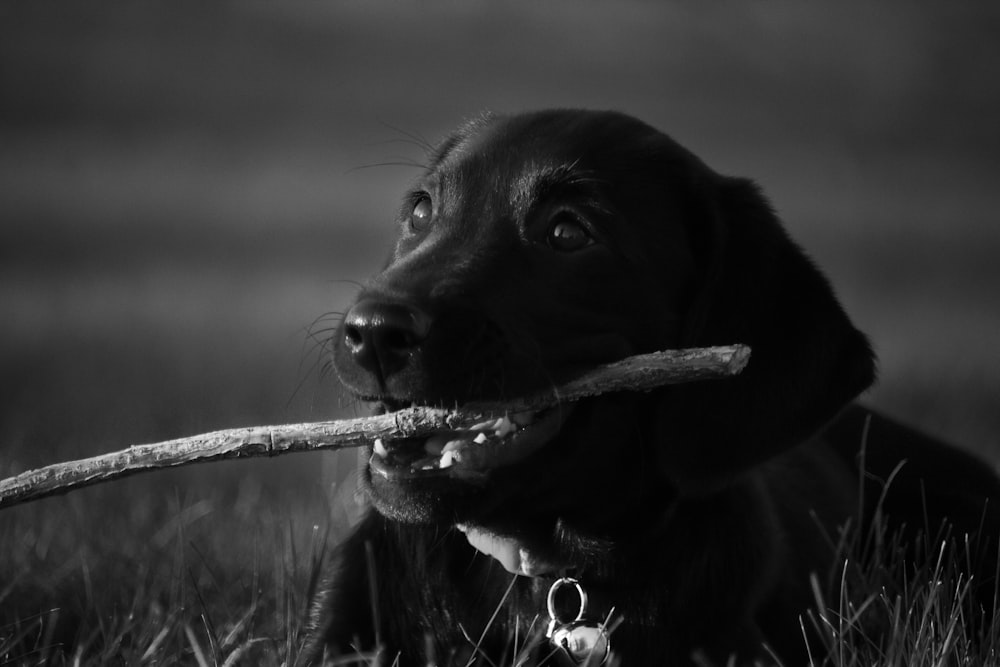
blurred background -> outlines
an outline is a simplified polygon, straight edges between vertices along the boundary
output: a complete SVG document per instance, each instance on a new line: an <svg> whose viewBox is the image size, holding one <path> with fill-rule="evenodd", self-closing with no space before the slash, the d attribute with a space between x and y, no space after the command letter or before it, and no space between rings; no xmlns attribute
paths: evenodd
<svg viewBox="0 0 1000 667"><path fill-rule="evenodd" d="M318 342L390 247L399 194L418 171L398 164L423 159L414 137L436 141L457 123L486 109L502 112L554 106L622 109L666 131L720 172L753 177L764 187L793 235L826 270L860 328L871 334L881 360L881 381L867 402L936 434L1000 461L1000 186L1000 6L984 3L661 3L638 1L461 2L378 2L65 3L3 2L0 12L0 477L36 466L217 428L339 417L355 410L321 374ZM281 599L286 574L302 588L301 555L337 539L351 522L354 455L307 454L273 460L219 464L142 476L0 513L0 626L58 607L69 637L97 615L162 605L161 614L224 591L246 606L264 576ZM138 580L160 594L137 593Z"/></svg>

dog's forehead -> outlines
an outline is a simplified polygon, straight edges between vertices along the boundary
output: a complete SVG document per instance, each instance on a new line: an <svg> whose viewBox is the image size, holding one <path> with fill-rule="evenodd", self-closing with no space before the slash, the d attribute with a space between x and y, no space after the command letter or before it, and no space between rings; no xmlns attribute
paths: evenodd
<svg viewBox="0 0 1000 667"><path fill-rule="evenodd" d="M656 132L638 121L619 114L590 112L551 111L500 117L485 117L464 125L442 145L435 161L437 171L450 175L454 174L466 181L488 179L495 185L527 185L537 179L556 173L568 173L574 170L591 170L632 152L641 152Z"/></svg>
<svg viewBox="0 0 1000 667"><path fill-rule="evenodd" d="M651 173L658 165L689 172L703 167L699 160L664 134L641 121L621 113L571 110L551 110L511 116L484 116L462 126L441 145L432 159L431 173L441 181L454 183L456 192L501 196L512 204L529 203L550 185L587 183L588 187L612 195L624 186L634 184L636 173Z"/></svg>

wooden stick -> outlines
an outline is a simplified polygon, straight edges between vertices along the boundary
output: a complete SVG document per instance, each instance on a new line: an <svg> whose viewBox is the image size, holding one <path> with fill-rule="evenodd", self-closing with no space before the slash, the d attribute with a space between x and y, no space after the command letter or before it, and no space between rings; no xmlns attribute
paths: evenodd
<svg viewBox="0 0 1000 667"><path fill-rule="evenodd" d="M468 427L490 416L536 409L615 391L648 391L664 385L730 376L739 373L749 360L750 348L740 345L673 350L631 357L618 362L598 367L563 385L536 395L503 403L473 403L454 410L424 407L413 407L384 415L324 422L229 429L157 443L132 446L123 450L80 460L55 464L26 472L0 481L0 509L47 496L149 470L226 459L272 456L293 452L358 447L379 438L390 439L418 437L438 431Z"/></svg>

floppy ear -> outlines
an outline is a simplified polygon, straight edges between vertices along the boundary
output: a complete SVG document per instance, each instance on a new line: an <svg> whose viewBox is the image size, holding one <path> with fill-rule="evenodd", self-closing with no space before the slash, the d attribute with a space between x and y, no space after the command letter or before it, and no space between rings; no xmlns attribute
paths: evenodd
<svg viewBox="0 0 1000 667"><path fill-rule="evenodd" d="M664 393L660 408L662 466L681 488L704 489L797 444L820 429L849 402L874 381L874 357L866 337L853 326L834 295L828 281L788 236L758 188L748 180L716 177L704 186L690 234L703 269L701 283L686 316L683 345L692 346L744 343L752 347L749 366L736 378L680 386Z"/></svg>

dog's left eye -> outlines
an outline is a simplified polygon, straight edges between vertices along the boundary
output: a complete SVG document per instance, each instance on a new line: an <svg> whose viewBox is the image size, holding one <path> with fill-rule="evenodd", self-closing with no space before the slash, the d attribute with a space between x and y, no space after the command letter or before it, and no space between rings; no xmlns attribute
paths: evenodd
<svg viewBox="0 0 1000 667"><path fill-rule="evenodd" d="M433 206L430 198L427 194L423 194L415 199L414 205L409 218L409 225L413 231L421 231L426 228L430 221L433 213Z"/></svg>
<svg viewBox="0 0 1000 667"><path fill-rule="evenodd" d="M564 211L556 214L551 220L547 238L548 245L556 250L566 252L578 250L593 244L594 240L582 223L573 214Z"/></svg>

